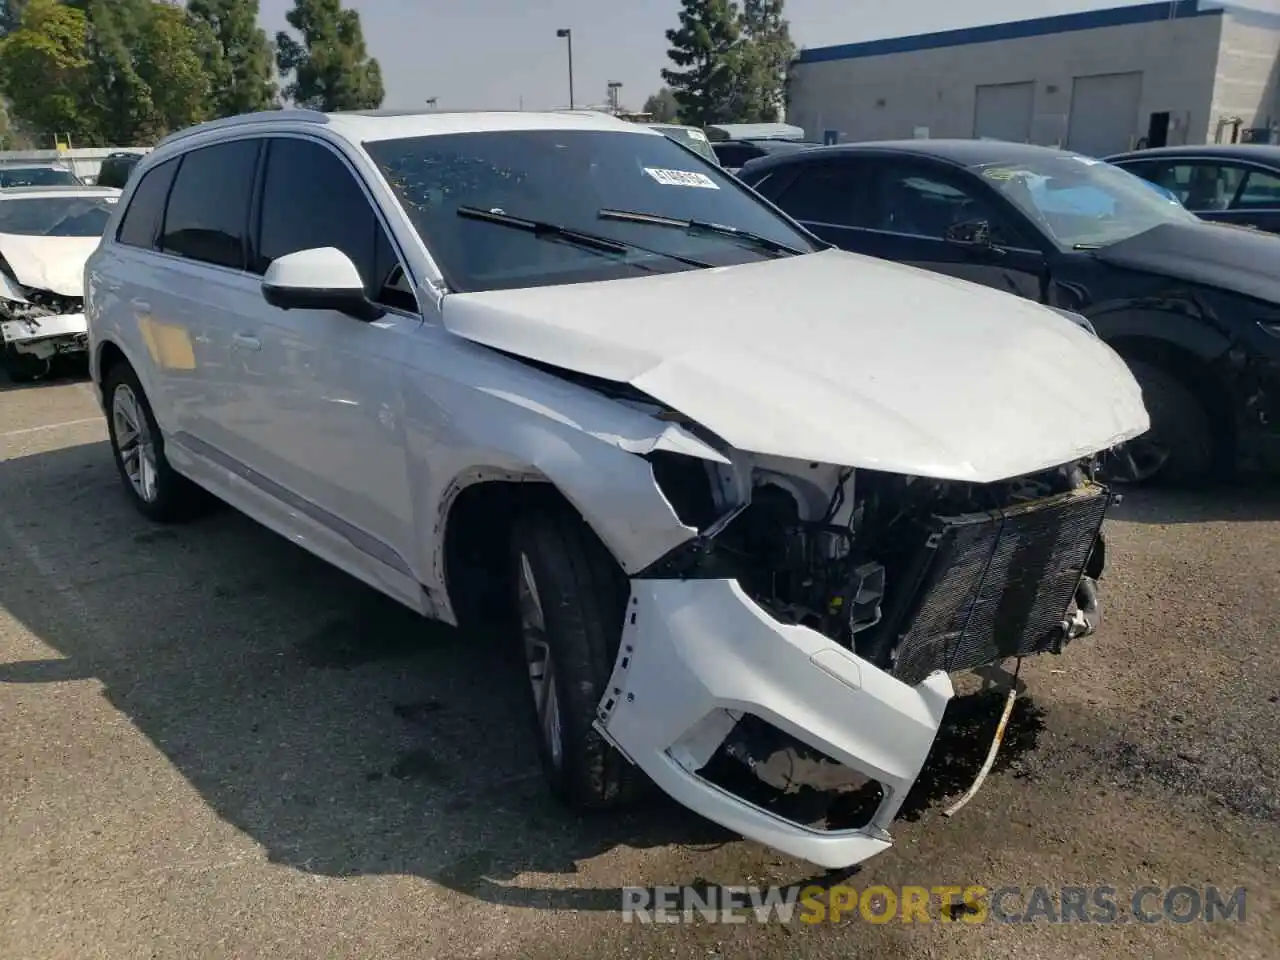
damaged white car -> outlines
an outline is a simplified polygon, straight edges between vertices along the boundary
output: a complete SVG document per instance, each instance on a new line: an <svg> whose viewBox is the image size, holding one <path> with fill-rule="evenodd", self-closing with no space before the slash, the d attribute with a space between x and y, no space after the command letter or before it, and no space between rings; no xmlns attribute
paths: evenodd
<svg viewBox="0 0 1280 960"><path fill-rule="evenodd" d="M603 808L624 800L638 770L686 806L745 835L825 866L851 865L889 846L889 824L920 771L953 691L949 673L1061 647L1096 627L1107 489L1092 480L1094 456L1148 429L1139 389L1122 361L1082 324L1025 300L911 268L828 249L718 168L647 128L588 113L332 115L290 110L208 123L167 140L142 161L87 273L91 359L124 487L145 516L171 521L201 505L201 487L427 617L499 627L528 674L529 705L551 787L578 808ZM851 771L879 790L865 822L834 824L789 819L726 768L767 789L792 789L802 771L819 781L834 768Z"/></svg>
<svg viewBox="0 0 1280 960"><path fill-rule="evenodd" d="M39 379L49 372L55 357L87 355L87 330L83 305L83 282L85 262L97 245L121 192L113 189L78 186L33 186L0 189L0 332L3 344L3 366L11 381L24 382Z"/></svg>

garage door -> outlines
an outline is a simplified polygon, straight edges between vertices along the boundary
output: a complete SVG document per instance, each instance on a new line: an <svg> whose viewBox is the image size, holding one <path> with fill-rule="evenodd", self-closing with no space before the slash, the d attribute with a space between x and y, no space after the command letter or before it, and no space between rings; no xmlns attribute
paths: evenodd
<svg viewBox="0 0 1280 960"><path fill-rule="evenodd" d="M1014 83L977 86L974 131L974 138L984 137L1013 142L1028 142L1030 138L1035 87L1033 82Z"/></svg>
<svg viewBox="0 0 1280 960"><path fill-rule="evenodd" d="M1142 72L1075 77L1074 81L1068 130L1067 148L1092 156L1103 156L1131 149L1133 138L1138 135L1139 110L1142 84Z"/></svg>

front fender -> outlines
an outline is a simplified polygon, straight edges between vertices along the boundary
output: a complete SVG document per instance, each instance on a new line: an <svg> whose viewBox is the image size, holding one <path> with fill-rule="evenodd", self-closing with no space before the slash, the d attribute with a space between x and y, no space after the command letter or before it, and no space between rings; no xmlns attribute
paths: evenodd
<svg viewBox="0 0 1280 960"><path fill-rule="evenodd" d="M628 575L640 571L698 532L681 522L657 484L645 455L658 449L727 465L724 455L688 430L579 385L493 354L468 368L467 383L455 379L436 387L442 394L408 396L410 444L418 449L435 489L426 491L422 506L431 505L435 542L442 542L450 507L467 485L492 479L548 481L574 505ZM434 550L432 581L443 583L442 557ZM432 412L449 411L437 421Z"/></svg>

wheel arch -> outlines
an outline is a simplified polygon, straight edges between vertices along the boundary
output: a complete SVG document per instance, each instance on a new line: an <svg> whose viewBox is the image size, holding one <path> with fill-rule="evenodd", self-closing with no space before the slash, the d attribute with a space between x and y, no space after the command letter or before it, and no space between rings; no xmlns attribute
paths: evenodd
<svg viewBox="0 0 1280 960"><path fill-rule="evenodd" d="M1187 386L1204 408L1215 429L1219 457L1228 460L1234 457L1237 446L1237 427L1232 393L1216 362L1226 351L1208 352L1184 341L1136 332L1111 339L1108 344L1126 361L1141 361L1165 371Z"/></svg>

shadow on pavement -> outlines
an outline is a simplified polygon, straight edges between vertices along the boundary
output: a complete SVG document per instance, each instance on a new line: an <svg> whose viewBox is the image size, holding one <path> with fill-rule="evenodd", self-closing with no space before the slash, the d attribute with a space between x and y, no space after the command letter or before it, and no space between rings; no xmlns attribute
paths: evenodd
<svg viewBox="0 0 1280 960"><path fill-rule="evenodd" d="M526 873L573 875L579 862L616 848L725 843L734 837L659 796L622 814L583 818L569 814L545 793L525 712L523 679L508 669L499 643L427 622L229 509L185 527L154 527L135 514L120 489L106 443L99 442L0 463L0 605L63 658L0 664L0 683L48 683L96 677L108 699L167 757L217 814L266 848L271 860L322 875L414 874L485 901L538 908L616 910L622 902L618 888L531 888L510 883ZM1003 703L999 694L958 698L903 816L914 818L940 798L964 790L980 766ZM1025 700L1008 734L1000 766L1035 746L1039 715ZM847 872L805 882L836 882Z"/></svg>
<svg viewBox="0 0 1280 960"><path fill-rule="evenodd" d="M1239 522L1280 520L1280 478L1258 478L1204 489L1122 489L1123 501L1109 514L1113 519L1128 522L1159 525L1216 521Z"/></svg>

